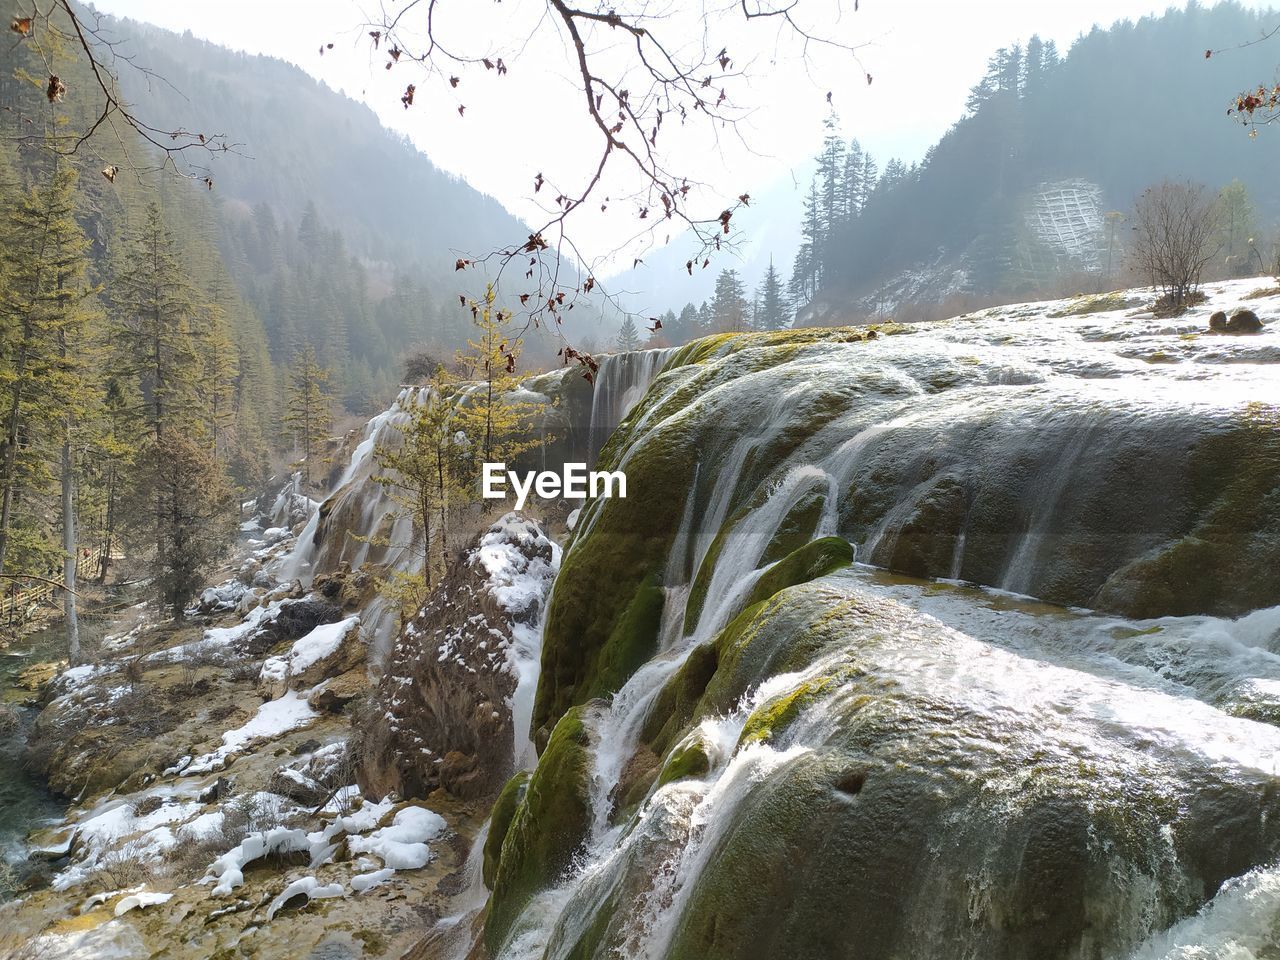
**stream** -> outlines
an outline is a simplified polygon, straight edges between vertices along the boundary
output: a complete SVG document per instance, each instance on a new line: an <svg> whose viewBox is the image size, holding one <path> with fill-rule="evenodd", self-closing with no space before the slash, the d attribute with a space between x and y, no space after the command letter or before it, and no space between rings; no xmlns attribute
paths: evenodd
<svg viewBox="0 0 1280 960"><path fill-rule="evenodd" d="M0 878L0 900L13 894L8 881L21 881L28 871L24 865L27 858L26 837L32 830L61 821L66 803L55 797L37 780L30 776L24 766L22 757L29 728L35 714L34 709L23 705L31 696L30 692L16 687L17 675L30 664L57 658L66 639L57 626L45 628L23 637L0 653L0 701L16 716L16 725L6 730L0 740L0 858L9 868Z"/></svg>

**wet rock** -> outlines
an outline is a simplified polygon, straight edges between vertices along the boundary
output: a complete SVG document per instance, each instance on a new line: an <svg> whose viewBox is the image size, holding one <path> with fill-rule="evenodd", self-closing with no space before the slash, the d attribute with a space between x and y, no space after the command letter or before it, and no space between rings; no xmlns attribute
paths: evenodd
<svg viewBox="0 0 1280 960"><path fill-rule="evenodd" d="M1264 328L1262 322L1252 310L1242 309L1235 312L1228 321L1222 332L1233 334L1253 334L1261 332Z"/></svg>
<svg viewBox="0 0 1280 960"><path fill-rule="evenodd" d="M1213 313L1209 319L1209 325L1210 331L1222 332L1226 329L1228 322L1227 314L1220 310Z"/></svg>
<svg viewBox="0 0 1280 960"><path fill-rule="evenodd" d="M484 939L493 953L504 942L511 925L530 899L567 870L586 839L591 823L590 792L592 761L589 736L581 708L573 708L559 721L505 832L496 871Z"/></svg>

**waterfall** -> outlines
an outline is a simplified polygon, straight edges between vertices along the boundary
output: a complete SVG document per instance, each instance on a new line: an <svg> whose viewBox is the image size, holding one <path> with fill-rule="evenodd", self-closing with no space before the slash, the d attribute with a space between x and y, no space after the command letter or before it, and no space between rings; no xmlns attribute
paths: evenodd
<svg viewBox="0 0 1280 960"><path fill-rule="evenodd" d="M832 340L773 348L762 339L721 345L686 375L654 377L666 359L624 355L602 364L591 411L594 450L649 387L644 421L632 421L614 460L637 490L681 477L656 499L681 519L660 529L665 556L635 575L660 578L664 602L653 654L606 701L587 704L589 831L569 873L527 904L497 958L698 956L712 942L717 956L866 955L1048 957L1025 921L1041 907L1023 865L1033 854L1079 887L1053 893L1065 919L1053 958L1263 957L1275 951L1275 859L1280 853L1274 788L1280 760L1280 594L1270 573L1280 539L1261 504L1273 495L1278 368L1254 347L1184 336L1187 330L1121 312L1065 318L1054 304L989 311L870 342ZM861 564L783 592L722 633L775 562L783 543L836 535L859 545ZM569 554L643 532L644 516L616 502L585 505ZM655 737L684 666L714 643L713 676L688 726ZM709 770L650 787L639 807L623 806L620 788L635 791L634 761L663 763L694 741L706 748ZM1219 537L1233 547L1168 590L1176 567L1153 565L1174 545L1196 557ZM760 738L743 734L784 708L787 720ZM550 643L586 644L582 620ZM692 380L709 384L698 395L663 404ZM1225 284L1213 297L1241 297L1248 291ZM1241 477L1249 492L1221 507ZM590 610L615 624L620 610ZM1161 350L1181 362L1149 363Z"/></svg>
<svg viewBox="0 0 1280 960"><path fill-rule="evenodd" d="M644 395L650 385L676 350L675 348L659 348L607 355L601 358L593 390L589 432L589 449L593 461L614 430Z"/></svg>

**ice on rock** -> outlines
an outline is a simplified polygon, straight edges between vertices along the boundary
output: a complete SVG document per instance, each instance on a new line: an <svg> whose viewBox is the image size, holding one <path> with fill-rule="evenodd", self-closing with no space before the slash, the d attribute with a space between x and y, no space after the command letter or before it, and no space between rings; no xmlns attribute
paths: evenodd
<svg viewBox="0 0 1280 960"><path fill-rule="evenodd" d="M345 896L345 888L339 883L334 883L322 886L315 877L309 876L293 881L271 903L267 912L267 920L273 919L277 912L293 899L300 896L304 896L307 902L317 899L340 897Z"/></svg>
<svg viewBox="0 0 1280 960"><path fill-rule="evenodd" d="M390 825L375 831L367 836L353 836L348 839L348 845L353 854L368 853L381 859L385 867L395 870L419 869L427 864L432 857L426 842L439 836L447 828L444 819L432 811L419 807L406 807L398 812Z"/></svg>

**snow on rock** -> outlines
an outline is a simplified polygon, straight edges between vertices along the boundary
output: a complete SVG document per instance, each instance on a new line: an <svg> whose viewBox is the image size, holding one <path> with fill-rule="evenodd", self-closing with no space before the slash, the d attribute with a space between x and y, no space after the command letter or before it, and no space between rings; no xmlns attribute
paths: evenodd
<svg viewBox="0 0 1280 960"><path fill-rule="evenodd" d="M197 608L201 613L215 613L235 609L248 588L238 580L229 580L220 585L206 588L201 595Z"/></svg>
<svg viewBox="0 0 1280 960"><path fill-rule="evenodd" d="M75 824L71 849L75 851L76 861L57 874L51 883L55 890L64 890L85 882L103 863L109 855L123 856L136 862L151 863L159 861L179 843L171 825L190 819L202 807L199 802L188 799L167 802L174 791L166 789L134 798L134 802L147 797L158 796L167 801L145 815L135 815L133 803L121 798L106 800L90 811Z"/></svg>
<svg viewBox="0 0 1280 960"><path fill-rule="evenodd" d="M305 903L317 899L340 897L345 896L345 889L339 882L322 886L315 877L308 876L296 880L288 885L271 903L267 912L267 920L273 919L277 912L292 900L300 896L305 897Z"/></svg>
<svg viewBox="0 0 1280 960"><path fill-rule="evenodd" d="M123 898L114 909L114 916L119 917L132 910L165 903L172 899L173 894L150 891L142 891Z"/></svg>
<svg viewBox="0 0 1280 960"><path fill-rule="evenodd" d="M318 626L296 641L287 654L267 659L262 666L260 677L262 683L270 685L282 683L305 672L312 667L337 653L349 634L359 626L360 615L353 615L343 620Z"/></svg>
<svg viewBox="0 0 1280 960"><path fill-rule="evenodd" d="M424 808L410 806L399 811L390 825L375 831L367 836L353 836L348 838L348 847L354 853L368 853L380 858L385 867L395 870L419 869L430 861L431 854L426 842L439 836L447 828L444 819L437 814Z"/></svg>
<svg viewBox="0 0 1280 960"><path fill-rule="evenodd" d="M502 607L516 619L525 620L537 615L559 567L560 548L544 534L537 524L515 513L508 513L492 525L479 542L477 558L488 575L490 591Z"/></svg>
<svg viewBox="0 0 1280 960"><path fill-rule="evenodd" d="M240 843L237 847L216 859L210 866L203 882L213 882L212 896L225 896L244 883L243 871L246 865L270 854L311 851L311 843L304 830L282 827L278 827L267 831L252 834Z"/></svg>
<svg viewBox="0 0 1280 960"><path fill-rule="evenodd" d="M378 870L353 876L350 882L352 890L358 893L362 893L381 885L394 877L396 870L389 868L385 868Z"/></svg>
<svg viewBox="0 0 1280 960"><path fill-rule="evenodd" d="M222 737L222 745L216 750L194 760L181 771L187 775L212 772L223 768L230 758L257 742L276 738L294 730L307 726L319 716L307 703L308 692L290 691L281 697L263 704L253 718L241 727L224 733Z"/></svg>

